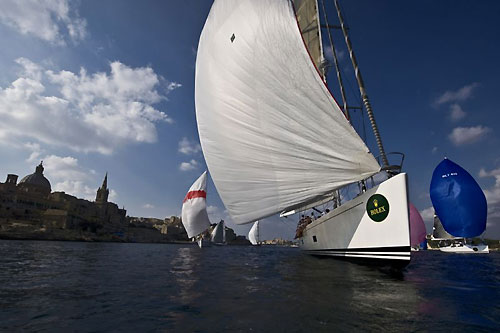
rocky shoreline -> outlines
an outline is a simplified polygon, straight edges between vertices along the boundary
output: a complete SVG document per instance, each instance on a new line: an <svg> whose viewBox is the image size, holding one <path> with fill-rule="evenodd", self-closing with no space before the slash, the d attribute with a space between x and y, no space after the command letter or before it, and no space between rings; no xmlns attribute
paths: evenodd
<svg viewBox="0 0 500 333"><path fill-rule="evenodd" d="M143 218L127 217L127 226L109 228L103 227L107 224L97 224L96 226L88 228L59 228L44 224L39 221L17 220L0 218L0 239L15 240L38 240L61 241L96 242L146 243L168 243L187 244L192 243L188 238L184 228L178 217L173 216L164 220L151 218ZM227 244L232 245L250 245L249 241L243 236L237 236L232 229L228 228L226 232L229 236Z"/></svg>

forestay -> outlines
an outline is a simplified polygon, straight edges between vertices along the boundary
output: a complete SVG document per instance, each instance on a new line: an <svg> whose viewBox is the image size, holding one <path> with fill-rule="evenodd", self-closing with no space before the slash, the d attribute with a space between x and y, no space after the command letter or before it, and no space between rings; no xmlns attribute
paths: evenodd
<svg viewBox="0 0 500 333"><path fill-rule="evenodd" d="M243 224L271 215L323 195L343 186L366 178L379 171L380 167L366 146L346 119L318 73L304 45L291 3L286 0L215 0L201 35L197 53L195 95L198 129L205 158L218 192L236 224Z"/></svg>
<svg viewBox="0 0 500 333"><path fill-rule="evenodd" d="M196 236L206 230L210 225L208 215L206 209L206 186L207 172L205 171L193 184L187 193L183 201L182 212L182 222L185 228L189 238Z"/></svg>

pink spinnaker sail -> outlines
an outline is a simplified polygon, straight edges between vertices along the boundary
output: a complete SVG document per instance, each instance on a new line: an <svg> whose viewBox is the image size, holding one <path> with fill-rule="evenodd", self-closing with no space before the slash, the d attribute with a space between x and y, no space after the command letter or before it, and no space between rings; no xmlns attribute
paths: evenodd
<svg viewBox="0 0 500 333"><path fill-rule="evenodd" d="M410 245L415 246L423 242L426 238L426 228L422 218L419 212L415 206L411 203L409 203L410 223Z"/></svg>

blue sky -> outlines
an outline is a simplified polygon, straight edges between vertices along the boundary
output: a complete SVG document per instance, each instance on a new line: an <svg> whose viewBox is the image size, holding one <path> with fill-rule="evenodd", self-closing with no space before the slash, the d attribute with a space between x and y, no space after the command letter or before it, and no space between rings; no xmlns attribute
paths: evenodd
<svg viewBox="0 0 500 333"><path fill-rule="evenodd" d="M107 171L112 201L126 208L129 215L159 217L180 215L182 199L192 183L206 168L197 133L194 104L194 72L198 39L212 1L126 1L122 0L84 1L53 0L45 2L5 0L0 4L0 153L0 178L14 172L21 177L34 171L35 165L43 159L52 188L92 200ZM342 3L353 44L386 150L406 153L404 168L410 178L410 198L428 222L432 216L429 187L433 169L445 155L469 171L485 191L490 209L486 236L500 238L500 156L499 143L500 117L496 100L500 65L499 25L500 5L497 1L388 1L350 0ZM271 217L262 224L263 237L291 237L296 223ZM353 101L359 100L349 60L343 46L341 35L336 31L333 36L340 49L341 66L352 87L347 90ZM210 180L208 200L212 222L224 217L233 226ZM368 145L376 152L371 133L367 127ZM355 125L362 133L359 114L353 114ZM251 226L237 226L236 231L245 235ZM333 71L328 78L336 95Z"/></svg>

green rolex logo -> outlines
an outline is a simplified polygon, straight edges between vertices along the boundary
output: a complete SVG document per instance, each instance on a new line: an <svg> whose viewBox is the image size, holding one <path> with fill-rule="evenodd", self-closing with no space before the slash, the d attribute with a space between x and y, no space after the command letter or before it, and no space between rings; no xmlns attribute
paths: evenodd
<svg viewBox="0 0 500 333"><path fill-rule="evenodd" d="M369 198L366 206L366 210L368 215L373 221L378 222L382 222L388 216L389 212L389 204L387 200L383 195L379 194L374 194Z"/></svg>

